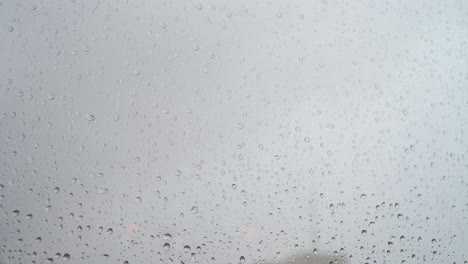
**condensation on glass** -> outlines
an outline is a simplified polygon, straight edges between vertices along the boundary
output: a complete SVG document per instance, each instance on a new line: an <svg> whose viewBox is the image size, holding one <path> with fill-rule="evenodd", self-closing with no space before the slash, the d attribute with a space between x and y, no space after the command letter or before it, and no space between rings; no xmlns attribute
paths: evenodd
<svg viewBox="0 0 468 264"><path fill-rule="evenodd" d="M185 263L280 264L293 263L468 263L468 1L349 1L333 0L311 1L241 1L59 0L2 0L0 6L0 255L2 263Z"/></svg>

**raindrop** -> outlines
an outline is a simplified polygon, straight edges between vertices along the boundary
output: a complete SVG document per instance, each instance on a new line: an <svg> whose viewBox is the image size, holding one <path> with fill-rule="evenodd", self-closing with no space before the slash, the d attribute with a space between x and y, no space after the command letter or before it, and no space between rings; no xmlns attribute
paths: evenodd
<svg viewBox="0 0 468 264"><path fill-rule="evenodd" d="M90 121L94 121L95 120L95 116L92 114L87 114L86 117L87 120Z"/></svg>
<svg viewBox="0 0 468 264"><path fill-rule="evenodd" d="M187 252L191 251L191 250L190 246L186 245L184 247L184 251Z"/></svg>
<svg viewBox="0 0 468 264"><path fill-rule="evenodd" d="M163 248L164 250L168 251L170 248L170 244L168 243L164 243Z"/></svg>

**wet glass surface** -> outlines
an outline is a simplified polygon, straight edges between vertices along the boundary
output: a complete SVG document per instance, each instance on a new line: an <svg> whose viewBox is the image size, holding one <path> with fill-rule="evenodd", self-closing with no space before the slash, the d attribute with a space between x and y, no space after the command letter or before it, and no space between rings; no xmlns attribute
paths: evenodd
<svg viewBox="0 0 468 264"><path fill-rule="evenodd" d="M0 2L0 253L3 263L228 263L265 264L282 263L467 263L468 225L468 1L139 1L28 0Z"/></svg>

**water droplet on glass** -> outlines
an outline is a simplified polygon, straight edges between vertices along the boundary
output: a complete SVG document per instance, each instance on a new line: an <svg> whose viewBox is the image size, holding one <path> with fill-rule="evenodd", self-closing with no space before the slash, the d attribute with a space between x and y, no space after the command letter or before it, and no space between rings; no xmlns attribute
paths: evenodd
<svg viewBox="0 0 468 264"><path fill-rule="evenodd" d="M170 244L168 243L164 243L163 248L164 250L168 251L170 248Z"/></svg>
<svg viewBox="0 0 468 264"><path fill-rule="evenodd" d="M95 116L92 114L87 114L86 117L87 120L90 121L94 121L95 120Z"/></svg>
<svg viewBox="0 0 468 264"><path fill-rule="evenodd" d="M190 246L186 245L184 247L184 251L187 252L191 251L191 250Z"/></svg>

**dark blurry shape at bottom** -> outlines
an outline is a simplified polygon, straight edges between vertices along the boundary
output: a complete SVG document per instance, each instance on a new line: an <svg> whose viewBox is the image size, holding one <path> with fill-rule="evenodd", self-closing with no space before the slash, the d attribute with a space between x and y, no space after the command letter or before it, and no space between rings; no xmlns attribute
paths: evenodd
<svg viewBox="0 0 468 264"><path fill-rule="evenodd" d="M319 253L319 254L312 252L299 252L288 256L284 258L280 258L276 260L269 260L259 261L254 264L344 264L348 263L348 259L345 254L333 252L326 254Z"/></svg>

